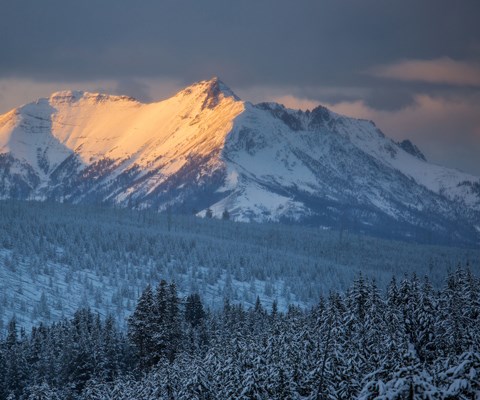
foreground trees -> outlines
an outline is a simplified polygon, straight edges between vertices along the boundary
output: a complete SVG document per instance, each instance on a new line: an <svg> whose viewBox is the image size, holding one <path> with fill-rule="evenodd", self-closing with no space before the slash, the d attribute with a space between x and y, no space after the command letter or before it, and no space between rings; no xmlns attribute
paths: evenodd
<svg viewBox="0 0 480 400"><path fill-rule="evenodd" d="M39 399L363 399L470 399L480 397L480 281L467 269L459 268L448 276L444 288L436 292L427 280L419 280L416 276L406 277L400 282L392 281L384 297L374 283L359 276L345 294L332 293L311 310L305 311L291 305L284 314L275 305L267 311L259 299L251 309L226 302L223 311L212 313L206 312L199 296L195 293L180 301L175 285L162 280L156 288L147 286L128 322L128 336L117 330L111 318L104 320L88 310L79 310L71 320L65 320L47 327L39 326L28 335L11 322L0 346L0 398Z"/></svg>
<svg viewBox="0 0 480 400"><path fill-rule="evenodd" d="M141 369L146 369L157 364L163 358L167 358L171 363L174 359L179 349L179 345L182 339L182 333L179 307L180 303L177 293L176 285L172 283L168 286L166 281L162 280L154 294L150 286L147 287L140 297L138 304L133 314L128 320L129 330L129 337L136 350Z"/></svg>

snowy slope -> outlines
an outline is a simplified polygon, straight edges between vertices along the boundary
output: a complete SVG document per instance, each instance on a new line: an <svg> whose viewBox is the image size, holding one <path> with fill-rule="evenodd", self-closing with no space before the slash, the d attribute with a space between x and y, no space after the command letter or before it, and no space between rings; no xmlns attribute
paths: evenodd
<svg viewBox="0 0 480 400"><path fill-rule="evenodd" d="M443 241L479 242L480 178L429 163L411 145L399 144L386 137L372 122L338 115L321 106L306 112L287 109L276 103L251 104L242 101L221 81L215 78L195 84L164 101L144 105L129 97L70 91L54 93L48 98L22 106L0 117L0 197L81 202L103 202L135 208L150 208L162 210L169 206L188 213L194 211L203 216L209 207L215 216L221 216L225 208L237 221L298 220L323 225L378 233L386 236L419 237L434 232Z"/></svg>
<svg viewBox="0 0 480 400"><path fill-rule="evenodd" d="M17 170L25 169L24 174L34 173L40 182L30 187L28 198L50 198L52 182L57 184L57 175L81 176L98 180L106 178L105 173L108 168L108 181L124 174L133 173L136 179L146 177L140 185L134 185L135 189L147 194L186 165L191 157L212 157L219 149L225 136L231 128L233 118L243 110L243 104L226 91L220 93L220 84L215 85L210 82L204 82L193 86L162 102L150 104L141 104L131 98L70 91L55 93L48 99L41 99L11 112L0 118L0 152L15 157ZM82 193L74 195L67 187L61 194L62 198L82 197ZM121 202L132 192L124 189L115 200Z"/></svg>

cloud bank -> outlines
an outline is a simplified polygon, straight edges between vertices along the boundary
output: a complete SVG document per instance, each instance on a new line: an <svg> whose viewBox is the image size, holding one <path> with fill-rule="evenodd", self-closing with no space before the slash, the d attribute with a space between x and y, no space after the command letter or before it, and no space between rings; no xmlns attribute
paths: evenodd
<svg viewBox="0 0 480 400"><path fill-rule="evenodd" d="M131 95L143 101L155 101L169 96L182 87L196 81L218 76L244 99L255 102L276 100L295 108L311 108L318 102L344 108L378 121L387 135L403 133L421 145L427 154L438 154L438 161L475 171L480 169L478 155L472 155L472 142L477 136L477 117L473 110L478 103L480 84L480 30L478 26L480 1L421 0L384 1L374 0L300 0L273 0L228 2L223 0L186 0L170 1L144 0L136 3L126 0L86 0L71 2L60 0L23 0L2 3L0 15L0 113L60 89L79 89ZM439 143L456 144L441 149ZM444 107L442 114L432 111Z"/></svg>
<svg viewBox="0 0 480 400"><path fill-rule="evenodd" d="M455 61L448 57L444 57L434 60L406 60L387 65L372 67L369 71L373 76L396 79L403 81L415 81L463 86L463 85L480 87L480 64L468 62Z"/></svg>

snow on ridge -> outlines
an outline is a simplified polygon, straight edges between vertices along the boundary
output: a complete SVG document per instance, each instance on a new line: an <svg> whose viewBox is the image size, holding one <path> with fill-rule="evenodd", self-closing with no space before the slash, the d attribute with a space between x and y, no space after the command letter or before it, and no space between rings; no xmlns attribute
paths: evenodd
<svg viewBox="0 0 480 400"><path fill-rule="evenodd" d="M470 174L454 169L438 165L419 158L403 149L400 145L389 138L376 128L373 122L346 117L342 117L342 123L338 125L337 130L343 135L349 138L353 144L366 153L374 157L387 166L413 179L419 184L437 194L447 195L451 200L459 196L464 198L465 202L470 206L477 204L480 199L474 194L458 186L463 182L479 182L480 178Z"/></svg>
<svg viewBox="0 0 480 400"><path fill-rule="evenodd" d="M138 102L136 99L130 96L122 95L113 95L109 94L99 93L77 90L65 90L52 93L48 99L51 104L69 103L81 100L88 101L98 102L113 101L125 101Z"/></svg>
<svg viewBox="0 0 480 400"><path fill-rule="evenodd" d="M458 170L434 164L409 153L402 148L400 144L387 137L378 129L373 121L354 118L336 113L323 106L314 108L323 110L327 113L329 118L334 121L333 130L346 138L359 149L408 176L412 177L418 182L434 192L439 193L441 189L445 189L445 183L450 183L446 186L451 189L464 181L478 181L480 178ZM253 106L257 108L272 110L282 110L292 115L300 118L311 117L313 111L305 111L289 109L279 103L264 102ZM304 127L305 131L317 130L314 128Z"/></svg>
<svg viewBox="0 0 480 400"><path fill-rule="evenodd" d="M18 108L15 113L8 113L0 117L0 145L0 149L30 164L43 182L47 171L53 170L45 164L42 168L39 162L40 156L54 166L59 165L74 153L85 167L104 160L114 160L121 167L113 172L112 179L133 167L141 169L145 172L161 170L162 176L176 174L193 157L215 155L222 146L236 116L245 108L220 80L214 79L191 86L195 93L185 93L160 102L143 104L125 96L114 96L78 91L61 91ZM161 182L165 180L153 178L145 182ZM153 192L153 187L141 189L146 193ZM203 106L209 100L208 107ZM223 163L218 159L217 165Z"/></svg>

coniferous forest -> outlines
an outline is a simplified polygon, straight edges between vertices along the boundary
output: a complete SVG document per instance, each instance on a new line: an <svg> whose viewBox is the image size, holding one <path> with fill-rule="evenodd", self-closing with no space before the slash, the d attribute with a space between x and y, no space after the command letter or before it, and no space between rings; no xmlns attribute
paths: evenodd
<svg viewBox="0 0 480 400"><path fill-rule="evenodd" d="M7 399L355 399L477 399L480 395L480 280L467 266L448 273L441 289L435 289L427 279L411 275L400 280L392 279L386 290L380 290L374 281L359 274L344 293L332 292L308 310L291 305L286 311L279 310L275 302L268 309L258 300L250 309L227 301L221 310L209 310L196 292L180 298L175 284L162 281L156 286L146 286L127 322L128 330L119 330L112 316L103 318L88 309L79 309L72 318L33 327L30 333L18 327L14 318L9 322L6 335L0 346L0 399Z"/></svg>
<svg viewBox="0 0 480 400"><path fill-rule="evenodd" d="M454 270L457 264L468 265L477 273L480 268L480 253L479 249L450 247L388 240L350 233L354 220L344 220L338 231L296 225L244 223L182 215L101 207L14 201L0 201L0 338L4 335L8 322L15 316L18 326L28 329L41 323L49 325L63 317L71 317L77 309L88 308L104 317L111 315L120 329L125 330L127 317L133 312L137 299L148 284L156 286L160 280L175 281L180 297L198 292L205 307L214 310L222 309L224 300L243 304L246 309L254 306L257 296L268 310L276 300L279 311L285 311L291 303L309 310L332 291L344 293L352 283L355 276L361 272L366 279L375 279L379 288L384 291L393 275L399 280L415 272L420 276L428 275L434 288L440 288L448 271Z"/></svg>

